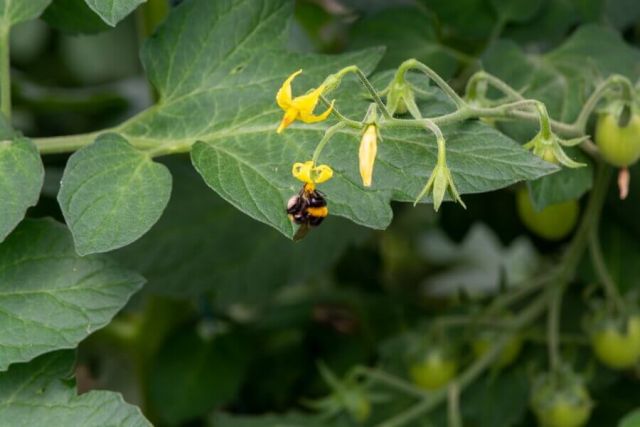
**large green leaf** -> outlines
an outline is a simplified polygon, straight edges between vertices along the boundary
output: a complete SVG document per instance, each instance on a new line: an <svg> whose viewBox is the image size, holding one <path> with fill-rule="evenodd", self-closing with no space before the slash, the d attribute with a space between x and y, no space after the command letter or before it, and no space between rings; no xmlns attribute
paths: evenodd
<svg viewBox="0 0 640 427"><path fill-rule="evenodd" d="M68 161L62 180L58 199L67 223L72 232L78 253L82 255L99 252L104 252L124 246L136 240L150 228L159 218L167 204L171 193L171 175L165 166L154 162L149 155L137 150L118 134L103 134L92 144L74 153Z"/></svg>
<svg viewBox="0 0 640 427"><path fill-rule="evenodd" d="M306 71L295 83L297 93L317 84L327 75L347 65L357 64L367 73L374 68L381 56L381 50L369 50L334 56L296 54L285 51L283 46L288 30L287 22L291 12L291 3L285 0L265 1L221 1L187 0L175 9L170 17L144 47L142 57L148 76L160 94L159 103L121 126L118 131L137 144L157 145L166 148L193 144L192 161L209 186L229 202L252 217L272 226L291 237L295 229L283 211L288 198L299 191L300 185L290 175L292 162L308 160L328 124L324 123L312 126L294 125L281 136L274 133L283 112L275 105L275 93L286 77L300 67ZM390 200L413 200L420 191L433 167L436 154L436 143L425 131L384 131L372 190L365 190L361 185L357 170L357 147L359 136L356 132L342 132L330 144L320 160L330 164L336 171L335 178L322 187L328 198L331 212L370 227L385 228L391 220ZM467 123L446 130L449 140L449 162L461 193L492 191L520 180L533 179L555 170L492 129L477 123ZM334 95L339 98L337 105L346 112L358 107L357 118L365 114L367 104L356 85L347 82ZM222 39L234 41L230 43L219 43Z"/></svg>
<svg viewBox="0 0 640 427"><path fill-rule="evenodd" d="M95 33L104 31L110 28L87 4L84 0L54 0L51 4L45 11L42 17L48 24L57 29L70 33Z"/></svg>
<svg viewBox="0 0 640 427"><path fill-rule="evenodd" d="M415 7L396 7L382 10L357 22L352 28L350 34L350 44L354 49L376 45L387 46L386 53L380 63L380 68L385 69L395 67L408 58L415 58L426 63L443 77L448 78L452 76L456 70L458 63L456 58L457 52L441 44L438 38L437 25L434 19L422 10ZM393 25L388 24L393 21Z"/></svg>
<svg viewBox="0 0 640 427"><path fill-rule="evenodd" d="M70 351L60 351L41 356L31 362L13 365L8 371L0 374L0 424L13 427L54 426L65 426L102 427L107 426L130 427L150 427L151 425L143 416L137 407L125 403L120 394L107 391L92 391L78 396L74 386L69 381L73 374L74 353Z"/></svg>
<svg viewBox="0 0 640 427"><path fill-rule="evenodd" d="M213 409L232 400L239 391L245 379L251 353L249 342L240 334L224 334L204 340L191 326L188 330L180 330L164 344L159 351L149 378L149 403L158 417L168 425L179 425L194 418L208 414Z"/></svg>
<svg viewBox="0 0 640 427"><path fill-rule="evenodd" d="M103 21L112 26L114 26L121 20L134 10L137 6L147 1L145 0L85 0L87 5L101 17Z"/></svg>
<svg viewBox="0 0 640 427"><path fill-rule="evenodd" d="M246 217L209 190L185 159L173 159L167 163L174 178L174 194L161 220L145 237L115 253L124 264L140 272L150 281L145 289L151 292L181 296L211 292L219 304L236 303L258 304L267 302L282 286L304 280L326 271L344 252L350 244L357 242L368 234L366 229L337 218L328 218L319 230L311 233L301 242L293 243L276 231Z"/></svg>
<svg viewBox="0 0 640 427"><path fill-rule="evenodd" d="M0 0L0 24L6 28L19 23L37 18L49 4L52 0Z"/></svg>
<svg viewBox="0 0 640 427"><path fill-rule="evenodd" d="M0 141L0 242L2 242L6 237L23 218L27 209L37 203L44 180L44 168L38 151L34 144L26 138L17 137Z"/></svg>
<svg viewBox="0 0 640 427"><path fill-rule="evenodd" d="M12 363L28 361L43 353L62 348L73 348L86 336L107 324L126 302L131 294L140 288L144 281L141 276L123 269L101 256L80 257L76 254L71 237L64 226L51 220L26 220L0 245L0 359L0 371L5 370Z"/></svg>

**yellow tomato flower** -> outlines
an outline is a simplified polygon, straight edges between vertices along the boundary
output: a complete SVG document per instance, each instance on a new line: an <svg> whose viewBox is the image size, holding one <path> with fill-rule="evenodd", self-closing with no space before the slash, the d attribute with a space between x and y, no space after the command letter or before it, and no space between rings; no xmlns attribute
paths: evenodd
<svg viewBox="0 0 640 427"><path fill-rule="evenodd" d="M294 121L299 119L306 123L313 123L325 120L329 115L333 108L333 101L328 109L320 115L314 115L313 112L317 104L320 97L326 88L325 84L320 85L319 87L310 91L306 94L293 98L292 93L291 83L296 76L303 72L299 70L289 76L285 81L276 96L277 105L284 110L285 114L276 132L280 133Z"/></svg>
<svg viewBox="0 0 640 427"><path fill-rule="evenodd" d="M372 124L366 127L366 129L362 136L359 149L359 168L364 187L370 187L372 182L373 169L377 153L377 129L376 125Z"/></svg>
<svg viewBox="0 0 640 427"><path fill-rule="evenodd" d="M292 170L292 175L296 178L304 183L310 189L315 188L315 185L325 182L332 178L333 174L333 170L327 165L318 165L317 167L313 161L307 161L303 163L294 163Z"/></svg>

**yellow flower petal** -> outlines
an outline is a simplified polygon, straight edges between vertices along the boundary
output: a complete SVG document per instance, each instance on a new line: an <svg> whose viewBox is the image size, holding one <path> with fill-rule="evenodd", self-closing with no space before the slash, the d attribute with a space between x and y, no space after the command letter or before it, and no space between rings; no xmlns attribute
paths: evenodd
<svg viewBox="0 0 640 427"><path fill-rule="evenodd" d="M293 107L305 112L311 114L315 108L323 91L324 91L324 86L321 86L315 89L304 95L299 96L294 98L292 102Z"/></svg>
<svg viewBox="0 0 640 427"><path fill-rule="evenodd" d="M375 125L369 125L362 136L359 149L359 168L364 187L370 187L372 182L372 175L377 152L377 130Z"/></svg>
<svg viewBox="0 0 640 427"><path fill-rule="evenodd" d="M284 110L290 109L292 102L292 92L291 83L294 78L303 71L300 69L289 76L285 81L277 93L276 98L277 104Z"/></svg>
<svg viewBox="0 0 640 427"><path fill-rule="evenodd" d="M292 170L292 175L299 180L305 183L313 183L311 176L311 170L313 166L313 161L308 161L303 163L298 163L300 162L294 164Z"/></svg>
<svg viewBox="0 0 640 427"><path fill-rule="evenodd" d="M292 168L292 175L299 180L309 185L313 186L317 184L325 182L332 178L333 174L333 170L327 165L314 166L313 161L307 161L303 163L295 163Z"/></svg>
<svg viewBox="0 0 640 427"><path fill-rule="evenodd" d="M303 122L308 123L313 123L322 121L326 120L331 113L333 109L334 101L332 101L330 106L326 111L319 115L315 115L312 113L308 113L304 111L300 111L300 118Z"/></svg>
<svg viewBox="0 0 640 427"><path fill-rule="evenodd" d="M312 174L312 178L314 183L319 184L327 181L332 178L333 174L333 170L327 165L319 165L311 170Z"/></svg>
<svg viewBox="0 0 640 427"><path fill-rule="evenodd" d="M277 134L282 133L282 131L292 123L297 117L299 113L299 111L293 108L289 108L291 109L286 110L285 114L278 128L277 129Z"/></svg>

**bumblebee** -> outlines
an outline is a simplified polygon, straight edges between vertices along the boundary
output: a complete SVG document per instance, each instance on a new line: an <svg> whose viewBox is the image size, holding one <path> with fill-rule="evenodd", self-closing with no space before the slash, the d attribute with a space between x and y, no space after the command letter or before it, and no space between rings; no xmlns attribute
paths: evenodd
<svg viewBox="0 0 640 427"><path fill-rule="evenodd" d="M326 200L323 193L315 189L314 185L305 184L300 192L289 199L287 205L287 214L292 221L300 226L298 230L294 236L294 240L300 240L307 234L311 227L319 226L328 215L328 209Z"/></svg>

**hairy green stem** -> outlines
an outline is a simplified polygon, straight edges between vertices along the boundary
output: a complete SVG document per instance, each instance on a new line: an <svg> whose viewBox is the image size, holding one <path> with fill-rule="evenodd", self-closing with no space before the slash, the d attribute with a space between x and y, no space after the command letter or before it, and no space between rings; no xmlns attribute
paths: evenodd
<svg viewBox="0 0 640 427"><path fill-rule="evenodd" d="M419 61L415 59L409 59L401 64L398 71L404 73L411 69L416 69L422 72L437 84L445 93L448 96L452 99L458 108L462 108L466 105L465 101L459 96L453 88L432 69Z"/></svg>
<svg viewBox="0 0 640 427"><path fill-rule="evenodd" d="M335 116L339 121L344 123L350 127L360 129L364 126L362 123L348 118L339 112L339 110L334 106L331 114ZM320 99L326 107L331 107L331 102L328 101L324 95L320 95Z"/></svg>
<svg viewBox="0 0 640 427"><path fill-rule="evenodd" d="M453 382L448 388L448 427L463 427L462 421L462 417L460 409L460 390L457 383Z"/></svg>
<svg viewBox="0 0 640 427"><path fill-rule="evenodd" d="M470 78L467 85L467 94L473 98L479 84L484 81L500 91L510 99L517 100L524 100L525 98L517 91L502 80L484 71L479 71Z"/></svg>
<svg viewBox="0 0 640 427"><path fill-rule="evenodd" d="M10 57L10 25L0 25L0 110L10 123L12 106L11 95Z"/></svg>
<svg viewBox="0 0 640 427"><path fill-rule="evenodd" d="M560 365L561 358L560 357L559 345L560 323L561 305L564 286L559 286L555 285L550 291L549 306L547 321L548 349L549 362L551 369L555 371Z"/></svg>
<svg viewBox="0 0 640 427"><path fill-rule="evenodd" d="M625 306L624 301L616 285L609 272L605 262L600 243L598 231L598 227L594 227L590 234L589 243L590 254L593 266L608 299L621 314L625 311Z"/></svg>
<svg viewBox="0 0 640 427"><path fill-rule="evenodd" d="M87 145L91 144L100 134L108 132L110 130L104 130L95 132L83 134L63 136L54 137L34 138L33 140L41 154L55 154L68 153L76 151Z"/></svg>
<svg viewBox="0 0 640 427"><path fill-rule="evenodd" d="M321 140L316 147L313 154L312 159L313 163L316 164L323 150L334 134L345 127L347 125L343 122L338 122L338 123L328 128L323 136Z"/></svg>
<svg viewBox="0 0 640 427"><path fill-rule="evenodd" d="M552 130L550 124L550 120L548 112L546 106L541 102L537 102L536 106L539 116L539 120L540 130L541 134L544 139L550 139L552 136Z"/></svg>
<svg viewBox="0 0 640 427"><path fill-rule="evenodd" d="M619 75L613 75L597 86L583 106L573 125L578 130L583 133L585 132L589 117L594 110L601 99L606 96L611 89L616 86L621 86L623 93L623 98L630 100L632 99L634 90L631 82L626 77Z"/></svg>
<svg viewBox="0 0 640 427"><path fill-rule="evenodd" d="M345 74L350 72L355 74L363 85L367 90L374 101L375 102L385 118L390 119L391 115L382 101L377 91L373 86L368 79L365 74L359 67L353 65L344 68L337 73L341 77Z"/></svg>
<svg viewBox="0 0 640 427"><path fill-rule="evenodd" d="M381 370L359 366L353 370L354 375L365 377L371 380L386 384L391 387L418 398L426 398L430 395L421 389L406 381L394 375L385 372Z"/></svg>

